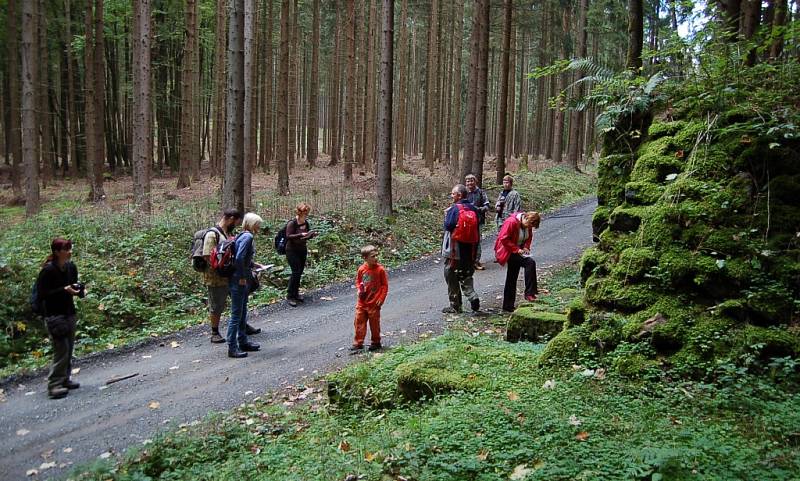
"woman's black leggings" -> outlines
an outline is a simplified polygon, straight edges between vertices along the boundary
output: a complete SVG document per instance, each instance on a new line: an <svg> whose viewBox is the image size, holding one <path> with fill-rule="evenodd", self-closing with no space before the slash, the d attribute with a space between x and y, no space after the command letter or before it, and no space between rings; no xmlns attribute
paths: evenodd
<svg viewBox="0 0 800 481"><path fill-rule="evenodd" d="M504 289L503 306L503 310L510 311L514 309L516 294L516 286L520 268L524 269L525 295L534 295L538 292L536 270L536 262L530 257L525 257L519 254L511 254L507 263L507 272Z"/></svg>
<svg viewBox="0 0 800 481"><path fill-rule="evenodd" d="M302 275L306 264L307 254L307 249L301 250L287 250L286 255L288 263L291 269L291 276L289 280L287 291L287 299L297 299L299 295L299 291Z"/></svg>

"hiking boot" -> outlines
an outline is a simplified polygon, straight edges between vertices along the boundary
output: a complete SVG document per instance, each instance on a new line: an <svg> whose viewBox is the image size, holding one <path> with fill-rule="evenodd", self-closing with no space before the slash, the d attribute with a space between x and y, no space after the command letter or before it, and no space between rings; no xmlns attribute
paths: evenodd
<svg viewBox="0 0 800 481"><path fill-rule="evenodd" d="M443 314L444 313L460 313L462 312L460 307L449 306L442 309Z"/></svg>
<svg viewBox="0 0 800 481"><path fill-rule="evenodd" d="M485 268L481 262L475 262L474 266L476 270L485 270Z"/></svg>
<svg viewBox="0 0 800 481"><path fill-rule="evenodd" d="M368 349L368 350L372 352L381 350L382 349L382 345L379 343L375 344L371 344Z"/></svg>
<svg viewBox="0 0 800 481"><path fill-rule="evenodd" d="M219 332L212 332L212 334L210 340L211 343L224 343L225 339L221 336Z"/></svg>
<svg viewBox="0 0 800 481"><path fill-rule="evenodd" d="M80 387L80 383L70 380L66 380L62 385L63 387L68 389L69 390L77 389Z"/></svg>
<svg viewBox="0 0 800 481"><path fill-rule="evenodd" d="M525 295L525 300L531 302L536 300L537 298L537 296L535 295Z"/></svg>
<svg viewBox="0 0 800 481"><path fill-rule="evenodd" d="M304 296L300 295L299 295L294 299L299 303L304 303L305 301L305 300Z"/></svg>
<svg viewBox="0 0 800 481"><path fill-rule="evenodd" d="M287 301L288 304L292 307L297 307L297 300L292 298L288 298Z"/></svg>
<svg viewBox="0 0 800 481"><path fill-rule="evenodd" d="M247 352L245 352L238 350L229 350L228 353L228 357L233 358L244 358L248 356Z"/></svg>
<svg viewBox="0 0 800 481"><path fill-rule="evenodd" d="M247 342L249 343L241 344L240 346L240 350L246 352L252 352L259 351L260 349L260 344L252 342Z"/></svg>
<svg viewBox="0 0 800 481"><path fill-rule="evenodd" d="M473 312L478 312L480 309L480 303L479 299L475 299L470 301L470 305Z"/></svg>
<svg viewBox="0 0 800 481"><path fill-rule="evenodd" d="M261 328L257 328L252 326L248 323L246 323L246 327L245 331L247 335L251 335L258 334L262 332Z"/></svg>
<svg viewBox="0 0 800 481"><path fill-rule="evenodd" d="M54 387L48 389L48 394L51 399L58 399L63 398L67 396L69 392L68 388L64 387Z"/></svg>
<svg viewBox="0 0 800 481"><path fill-rule="evenodd" d="M352 345L349 349L349 351L354 352L360 351L363 350L364 345Z"/></svg>

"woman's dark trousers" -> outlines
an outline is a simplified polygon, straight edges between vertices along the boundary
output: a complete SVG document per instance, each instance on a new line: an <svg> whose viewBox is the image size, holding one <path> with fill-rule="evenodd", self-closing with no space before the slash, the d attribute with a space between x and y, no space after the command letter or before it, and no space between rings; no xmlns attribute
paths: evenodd
<svg viewBox="0 0 800 481"><path fill-rule="evenodd" d="M513 311L515 303L517 279L521 268L524 269L525 295L536 295L537 289L536 262L530 257L525 257L518 254L511 254L507 263L507 272L504 289L503 306L503 310L509 311Z"/></svg>
<svg viewBox="0 0 800 481"><path fill-rule="evenodd" d="M307 249L297 251L293 250L287 250L287 261L291 269L291 276L289 280L287 291L287 299L297 299L299 296L299 290L301 282L301 278L306 264L307 254Z"/></svg>
<svg viewBox="0 0 800 481"><path fill-rule="evenodd" d="M71 374L71 362L73 354L75 341L75 316L67 316L68 321L72 326L65 335L57 336L50 335L53 355L53 360L48 377L48 389L52 389L58 387L63 387L64 383L70 380Z"/></svg>

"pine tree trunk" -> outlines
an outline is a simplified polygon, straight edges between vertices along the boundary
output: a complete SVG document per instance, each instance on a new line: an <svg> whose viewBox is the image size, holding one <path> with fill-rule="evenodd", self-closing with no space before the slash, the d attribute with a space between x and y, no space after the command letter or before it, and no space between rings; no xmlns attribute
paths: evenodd
<svg viewBox="0 0 800 481"><path fill-rule="evenodd" d="M437 85L438 63L438 0L431 0L429 16L428 34L426 80L426 93L425 110L426 114L425 127L425 137L423 149L423 156L426 166L432 173L434 165L434 150L435 134L437 130L436 122L438 119L437 115L438 99Z"/></svg>
<svg viewBox="0 0 800 481"><path fill-rule="evenodd" d="M506 171L506 134L508 113L507 112L509 92L509 80L510 76L509 68L511 48L511 37L513 6L512 0L504 0L504 27L500 79L500 92L498 101L499 105L499 119L497 142L496 179L496 184L501 184Z"/></svg>
<svg viewBox="0 0 800 481"><path fill-rule="evenodd" d="M565 120L565 103L564 98L567 81L567 75L563 73L557 76L557 86L556 91L559 96L557 101L553 124L553 160L559 164L563 161L564 134ZM561 54L561 59L567 59L569 55L568 48L568 41L570 25L570 8L563 8L561 12L562 16L562 34L561 43L562 47Z"/></svg>
<svg viewBox="0 0 800 481"><path fill-rule="evenodd" d="M450 140L451 144L450 148L451 162L450 171L453 178L459 174L459 158L461 143L461 131L460 133L461 119L462 87L462 55L463 39L462 34L463 30L464 0L454 0L455 6L453 33L453 92L451 100L452 106L450 133Z"/></svg>
<svg viewBox="0 0 800 481"><path fill-rule="evenodd" d="M513 158L514 151L513 149L514 145L515 125L516 89L516 67L518 55L517 40L517 30L514 26L511 31L510 53L509 62L508 85L507 108L507 128L505 137L506 153L509 159Z"/></svg>
<svg viewBox="0 0 800 481"><path fill-rule="evenodd" d="M227 78L226 113L227 121L226 125L227 135L225 162L225 175L223 180L222 203L223 209L234 208L243 213L245 207L243 194L244 134L244 96L245 82L244 59L244 24L245 0L231 0L229 6L227 63L228 67Z"/></svg>
<svg viewBox="0 0 800 481"><path fill-rule="evenodd" d="M196 0L186 0L185 9L185 36L182 60L181 87L181 113L179 174L176 188L181 189L191 185L190 175L192 161L192 145L195 141L194 135L195 131L194 124L195 117L193 116L195 97L193 90L194 84L193 80L194 72L193 57L194 39L198 31L196 12Z"/></svg>
<svg viewBox="0 0 800 481"><path fill-rule="evenodd" d="M769 55L770 59L778 59L781 55L783 51L784 37L782 30L785 27L787 18L787 0L776 0L775 11L773 18L771 27L773 40L770 46Z"/></svg>
<svg viewBox="0 0 800 481"><path fill-rule="evenodd" d="M341 150L339 141L340 135L340 100L341 84L340 57L342 50L342 39L343 29L338 27L341 25L341 12L342 0L335 0L336 20L334 30L336 34L334 51L331 53L332 61L331 76L333 80L333 89L331 101L331 154L328 166L335 166L339 164Z"/></svg>
<svg viewBox="0 0 800 481"><path fill-rule="evenodd" d="M547 81L546 77L542 76L537 79L535 117L532 134L533 140L533 145L532 149L534 157L538 160L543 155L544 147L546 140L546 116L547 106L546 99ZM547 64L547 60L546 53L549 47L548 20L547 10L544 7L540 13L539 21L540 23L539 53L537 61L540 68Z"/></svg>
<svg viewBox="0 0 800 481"><path fill-rule="evenodd" d="M478 86L476 103L475 142L473 162L473 173L477 177L479 185L482 185L484 156L485 156L488 102L488 76L490 20L490 8L491 4L490 0L484 0L482 4L482 9L480 23L481 32L480 37L481 44L480 51L480 57L477 86Z"/></svg>
<svg viewBox="0 0 800 481"><path fill-rule="evenodd" d="M45 0L38 0L38 13L37 17L38 29L38 43L36 50L39 55L38 64L39 70L38 81L36 86L39 121L41 128L41 177L42 185L46 186L53 177L54 166L56 161L56 152L54 148L53 125L51 111L49 105L49 87L50 83L49 72L49 53L47 35L46 8Z"/></svg>
<svg viewBox="0 0 800 481"><path fill-rule="evenodd" d="M468 174L473 173L474 157L474 147L476 135L477 100L478 98L478 73L480 61L481 37L481 20L483 8L482 4L489 0L475 0L473 7L473 20L471 36L471 53L470 64L467 77L469 81L468 88L467 107L463 130L464 136L464 152L461 164L461 172L459 178L463 178Z"/></svg>
<svg viewBox="0 0 800 481"><path fill-rule="evenodd" d="M293 0L290 4L289 21L289 41L288 88L288 105L287 109L288 113L287 124L288 128L287 137L288 141L287 146L287 152L288 166L290 171L294 169L296 158L297 145L296 136L297 132L298 78L297 72L298 64L297 31L298 33L297 18L297 0Z"/></svg>
<svg viewBox="0 0 800 481"><path fill-rule="evenodd" d="M94 37L94 52L93 59L94 65L93 86L95 123L94 156L92 162L94 166L93 192L92 199L97 200L105 199L104 186L104 166L106 157L105 126L105 61L104 16L103 12L104 0L95 0Z"/></svg>
<svg viewBox="0 0 800 481"><path fill-rule="evenodd" d="M151 73L151 0L134 0L134 21L133 44L133 95L132 99L134 114L132 141L132 154L134 197L134 203L137 210L147 214L151 213L150 182L150 170L153 159L153 153L150 141L152 134Z"/></svg>
<svg viewBox="0 0 800 481"><path fill-rule="evenodd" d="M313 0L312 39L312 55L309 88L308 125L307 159L309 167L314 167L318 157L319 129L319 56L320 30L320 9L319 0Z"/></svg>
<svg viewBox="0 0 800 481"><path fill-rule="evenodd" d="M366 105L366 123L365 127L364 144L365 163L371 171L374 168L375 150L377 134L376 128L376 42L379 38L377 31L378 20L375 1L369 0L369 32L367 40L368 45L367 60Z"/></svg>
<svg viewBox="0 0 800 481"><path fill-rule="evenodd" d="M345 22L344 26L346 61L345 71L346 73L346 84L344 89L343 106L343 125L344 129L343 148L343 175L345 180L352 181L352 167L354 151L353 144L353 134L355 95L354 89L355 83L355 43L354 32L355 0L345 0Z"/></svg>
<svg viewBox="0 0 800 481"><path fill-rule="evenodd" d="M276 97L277 110L276 129L276 154L275 159L278 172L278 181L277 190L280 195L287 195L289 191L288 162L288 101L287 97L289 76L289 44L291 36L290 28L291 22L289 18L289 0L282 0L281 7L280 55L279 66L279 76L276 83L278 90Z"/></svg>
<svg viewBox="0 0 800 481"><path fill-rule="evenodd" d="M226 81L227 76L226 67L227 29L225 1L217 1L216 17L214 73L214 112L213 135L211 163L211 176L216 176L223 173L226 147Z"/></svg>
<svg viewBox="0 0 800 481"><path fill-rule="evenodd" d="M243 130L242 134L244 151L242 161L242 187L243 207L248 211L252 205L251 187L252 183L252 166L255 155L254 143L257 133L256 127L254 123L257 100L257 89L255 80L257 73L256 60L257 50L257 42L255 36L256 29L255 20L256 16L255 5L255 0L244 0L244 10L243 43L244 51L243 58L244 92L242 121L243 119Z"/></svg>
<svg viewBox="0 0 800 481"><path fill-rule="evenodd" d="M399 23L400 29L400 35L398 43L399 49L398 59L399 67L398 96L397 105L398 109L396 127L395 168L400 171L404 171L405 150L406 136L406 124L407 84L409 64L408 59L408 29L407 25L408 17L408 0L402 0L400 19Z"/></svg>
<svg viewBox="0 0 800 481"><path fill-rule="evenodd" d="M11 203L18 203L24 199L22 188L23 166L22 161L20 95L19 48L18 28L19 20L16 8L18 4L17 0L8 0L7 9L7 41L6 64L8 79L10 119L8 129L9 134L7 140L12 158L12 171L11 175L13 199Z"/></svg>
<svg viewBox="0 0 800 481"><path fill-rule="evenodd" d="M274 103L273 99L275 71L274 58L274 43L273 45L274 31L273 0L266 0L268 7L265 21L267 24L266 35L266 39L263 46L265 53L264 78L263 80L264 84L262 94L263 113L262 120L262 145L260 153L260 164L264 171L269 172L271 160L274 158L274 148L275 144L274 129Z"/></svg>
<svg viewBox="0 0 800 481"><path fill-rule="evenodd" d="M358 0L356 8L354 25L355 31L355 60L356 64L355 89L355 123L354 128L355 132L354 163L358 164L361 169L365 168L365 157L364 153L365 133L365 114L368 107L366 104L366 78L367 62L366 56L368 49L365 44L365 40L369 29L365 24L365 20L368 14L368 5L369 1Z"/></svg>
<svg viewBox="0 0 800 481"><path fill-rule="evenodd" d="M569 131L568 161L574 170L579 170L581 134L582 116L582 112L573 109L570 114ZM578 39L576 56L584 59L587 55L587 43L586 20L588 9L588 0L580 0L580 6L577 30L577 35ZM575 88L573 94L573 99L580 99L584 93L583 84L581 81ZM577 77L583 78L583 72L578 70Z"/></svg>
<svg viewBox="0 0 800 481"><path fill-rule="evenodd" d="M378 149L376 174L377 180L377 214L387 217L391 215L393 210L391 165L392 143L393 71L393 35L394 13L394 0L382 0L382 24L380 74L380 101L378 111Z"/></svg>
<svg viewBox="0 0 800 481"><path fill-rule="evenodd" d="M628 0L628 46L626 60L626 68L632 70L638 75L642 66L643 30L643 0Z"/></svg>
<svg viewBox="0 0 800 481"><path fill-rule="evenodd" d="M39 213L40 208L39 177L39 160L36 146L39 141L36 116L36 109L37 53L35 49L35 41L37 30L36 1L30 0L23 2L21 27L22 31L21 52L22 63L21 67L22 89L22 161L25 169L26 177L25 213L27 218Z"/></svg>

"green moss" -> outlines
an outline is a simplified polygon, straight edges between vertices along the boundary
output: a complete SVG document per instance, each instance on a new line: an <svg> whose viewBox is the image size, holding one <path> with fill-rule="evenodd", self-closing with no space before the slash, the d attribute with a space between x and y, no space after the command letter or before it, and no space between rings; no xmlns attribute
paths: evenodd
<svg viewBox="0 0 800 481"><path fill-rule="evenodd" d="M680 173L683 169L685 161L681 153L676 157L677 149L671 137L664 137L642 145L640 150L640 154L630 174L630 181L641 182L661 183L665 182L668 175Z"/></svg>
<svg viewBox="0 0 800 481"><path fill-rule="evenodd" d="M441 350L429 353L411 361L398 365L395 370L398 390L405 399L412 401L416 401L422 398L454 391L468 391L477 389L484 385L485 381L472 372L469 367L465 369L459 367L466 365L471 367L473 356L454 348L446 348Z"/></svg>
<svg viewBox="0 0 800 481"><path fill-rule="evenodd" d="M621 253L619 259L615 266L612 268L611 275L627 283L631 283L642 279L647 272L653 265L657 258L654 250L646 247L633 247L624 249Z"/></svg>
<svg viewBox="0 0 800 481"><path fill-rule="evenodd" d="M506 340L510 342L526 341L537 342L541 340L545 337L551 338L561 331L567 319L566 315L558 313L537 310L529 307L522 307L516 309L509 319L507 329Z"/></svg>
<svg viewBox="0 0 800 481"><path fill-rule="evenodd" d="M580 327L575 327L561 331L558 335L548 342L539 359L539 364L545 366L567 366L576 363L580 357L582 351L588 347L587 340L587 332Z"/></svg>
<svg viewBox="0 0 800 481"><path fill-rule="evenodd" d="M720 180L729 177L732 171L732 165L733 161L729 154L722 149L716 146L710 146L703 144L691 154L686 171L691 173L691 175L706 179Z"/></svg>
<svg viewBox="0 0 800 481"><path fill-rule="evenodd" d="M601 206L608 206L612 208L623 202L624 198L624 185L628 181L633 163L633 156L626 154L615 154L602 157L598 163L598 204Z"/></svg>
<svg viewBox="0 0 800 481"><path fill-rule="evenodd" d="M593 274L586 282L585 291L585 298L591 305L615 309L625 312L634 312L645 308L657 300L658 295L651 285L644 283L629 285L625 285L621 280L609 277L603 278Z"/></svg>
<svg viewBox="0 0 800 481"><path fill-rule="evenodd" d="M604 274L608 272L605 265L609 258L609 254L604 252L596 247L590 247L583 252L579 265L580 267L580 274L581 282L583 285L592 273Z"/></svg>
<svg viewBox="0 0 800 481"><path fill-rule="evenodd" d="M602 232L608 227L608 220L612 209L607 206L598 206L593 214L592 219L592 232L594 237L599 237Z"/></svg>
<svg viewBox="0 0 800 481"><path fill-rule="evenodd" d="M674 136L677 132L681 130L686 126L687 122L683 120L668 121L656 120L651 125L648 132L648 138L651 140L655 140L667 136Z"/></svg>
<svg viewBox="0 0 800 481"><path fill-rule="evenodd" d="M691 120L686 123L675 135L673 139L674 146L678 149L682 149L688 153L695 145L700 134L708 130L708 125L705 121L699 120Z"/></svg>
<svg viewBox="0 0 800 481"><path fill-rule="evenodd" d="M570 327L583 324L586 319L587 310L582 298L575 298L567 306L567 323L564 327Z"/></svg>
<svg viewBox="0 0 800 481"><path fill-rule="evenodd" d="M649 208L648 206L638 206L630 207L625 204L614 209L609 218L609 227L612 231L621 232L633 232L638 229L642 221L643 217L647 216Z"/></svg>
<svg viewBox="0 0 800 481"><path fill-rule="evenodd" d="M763 360L767 360L778 357L797 356L800 352L800 338L796 335L784 329L778 328L768 328L750 325L746 325L740 331L738 337L738 344L744 349L753 349L757 350Z"/></svg>
<svg viewBox="0 0 800 481"><path fill-rule="evenodd" d="M648 205L656 203L664 193L664 187L658 184L650 182L635 181L625 184L625 202L631 205Z"/></svg>
<svg viewBox="0 0 800 481"><path fill-rule="evenodd" d="M624 377L633 378L641 378L649 372L658 368L659 364L657 361L648 358L641 354L628 354L630 355L621 356L615 359L612 365L612 369L620 375Z"/></svg>

